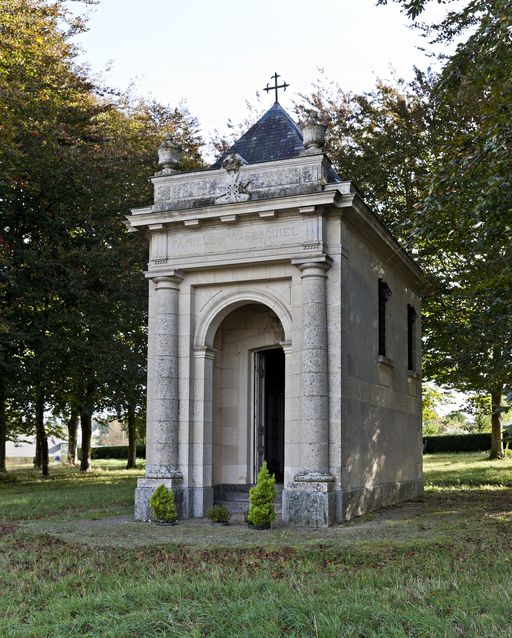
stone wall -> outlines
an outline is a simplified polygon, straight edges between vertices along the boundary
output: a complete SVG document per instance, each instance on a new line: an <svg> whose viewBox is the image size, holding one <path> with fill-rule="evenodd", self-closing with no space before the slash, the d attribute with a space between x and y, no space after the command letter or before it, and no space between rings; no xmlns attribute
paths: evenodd
<svg viewBox="0 0 512 638"><path fill-rule="evenodd" d="M393 260L381 254L347 222L342 226L342 243L345 256L342 267L342 348L343 354L342 377L342 450L343 518L349 518L368 510L420 494L422 490L421 387L419 370L408 371L407 348L407 304L412 304L420 315L420 300L411 283ZM387 281L392 293L386 304L386 357L378 357L378 277ZM416 362L420 360L420 320L418 316L416 328Z"/></svg>

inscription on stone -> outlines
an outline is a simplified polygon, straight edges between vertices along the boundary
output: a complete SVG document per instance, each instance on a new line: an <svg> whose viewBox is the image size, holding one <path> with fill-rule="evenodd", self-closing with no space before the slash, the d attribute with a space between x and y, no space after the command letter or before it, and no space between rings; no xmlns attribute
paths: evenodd
<svg viewBox="0 0 512 638"><path fill-rule="evenodd" d="M202 234L188 233L169 234L168 239L169 256L177 256L194 255L198 253L215 253L238 252L242 250L256 250L270 247L301 244L305 238L302 225L289 224L265 228L253 225L247 228L219 228L203 229Z"/></svg>

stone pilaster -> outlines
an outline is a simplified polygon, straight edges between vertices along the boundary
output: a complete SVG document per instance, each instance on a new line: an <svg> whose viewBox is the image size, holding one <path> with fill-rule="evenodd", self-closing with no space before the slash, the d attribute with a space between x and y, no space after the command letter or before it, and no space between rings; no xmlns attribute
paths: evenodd
<svg viewBox="0 0 512 638"><path fill-rule="evenodd" d="M213 367L215 351L205 346L194 347L193 355L194 359L193 406L193 415L190 456L191 460L190 476L188 489L189 497L189 516L204 517L213 502L212 469L213 383Z"/></svg>
<svg viewBox="0 0 512 638"><path fill-rule="evenodd" d="M155 316L153 324L154 334L149 334L148 338L153 344L154 367L151 391L147 390L152 402L150 413L151 423L147 423L146 466L146 478L138 481L135 498L135 519L140 520L150 520L151 514L148 501L153 491L162 483L174 490L179 515L183 514L183 476L179 469L178 448L178 305L179 285L183 278L179 271L174 271L172 275L153 278L155 285L154 294Z"/></svg>
<svg viewBox="0 0 512 638"><path fill-rule="evenodd" d="M334 522L334 479L329 473L329 408L327 318L326 280L329 263L310 261L296 264L302 273L303 325L303 338L301 354L301 459L302 471L294 477L294 481L285 486L283 497L283 516L286 521L300 525L317 526L326 526Z"/></svg>

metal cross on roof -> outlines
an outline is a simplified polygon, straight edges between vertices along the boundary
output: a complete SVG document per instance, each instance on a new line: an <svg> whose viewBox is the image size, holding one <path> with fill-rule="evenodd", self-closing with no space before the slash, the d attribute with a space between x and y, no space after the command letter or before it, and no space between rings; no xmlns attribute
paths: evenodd
<svg viewBox="0 0 512 638"><path fill-rule="evenodd" d="M282 76L277 74L277 72L275 72L275 74L270 78L274 79L274 86L269 86L268 82L267 85L264 89L267 93L271 90L275 90L275 103L278 103L278 89L282 89L286 92L286 88L290 85L285 82L282 83L284 84L278 85L278 78Z"/></svg>

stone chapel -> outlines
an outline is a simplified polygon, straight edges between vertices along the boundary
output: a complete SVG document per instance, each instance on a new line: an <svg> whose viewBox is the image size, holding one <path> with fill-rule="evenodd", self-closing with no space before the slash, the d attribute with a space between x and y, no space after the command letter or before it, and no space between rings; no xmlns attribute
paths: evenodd
<svg viewBox="0 0 512 638"><path fill-rule="evenodd" d="M135 519L150 520L149 497L161 483L174 489L180 518L203 517L212 503L229 500L230 494L247 493L265 459L280 486L279 499L284 523L323 527L423 493L422 468L420 348L420 295L423 273L364 202L355 185L338 177L324 151L325 127L312 112L302 131L277 101L219 160L206 170L179 172L179 150L169 137L159 146L160 171L153 176L154 205L134 210L127 220L131 231L146 231L151 246L148 269L149 296L146 478L139 479L135 497Z"/></svg>

